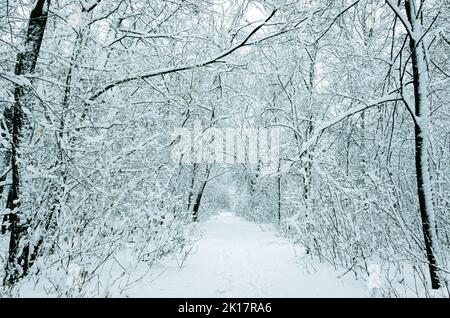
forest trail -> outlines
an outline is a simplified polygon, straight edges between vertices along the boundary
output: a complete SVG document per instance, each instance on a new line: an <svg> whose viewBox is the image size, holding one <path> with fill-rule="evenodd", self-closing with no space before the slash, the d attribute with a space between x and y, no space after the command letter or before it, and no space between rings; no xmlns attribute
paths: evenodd
<svg viewBox="0 0 450 318"><path fill-rule="evenodd" d="M335 271L332 267L317 263L305 256L301 249L295 247L286 240L278 237L270 228L261 226L244 220L230 213L221 213L201 224L202 238L198 241L195 247L181 268L177 262L168 260L161 264L157 265L151 279L143 282L129 291L129 296L150 297L309 297L370 297L370 292L363 280L355 280L349 273L342 278L338 278L342 271Z"/></svg>

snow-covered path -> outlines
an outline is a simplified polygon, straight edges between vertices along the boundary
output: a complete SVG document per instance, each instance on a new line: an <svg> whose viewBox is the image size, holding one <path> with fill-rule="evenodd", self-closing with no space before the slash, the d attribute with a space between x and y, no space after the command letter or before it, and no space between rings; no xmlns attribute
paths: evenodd
<svg viewBox="0 0 450 318"><path fill-rule="evenodd" d="M167 261L156 267L156 276L129 291L129 296L148 297L329 297L367 297L370 293L363 281L356 281L349 274L341 279L337 278L341 272L336 272L333 268L312 262L310 258L302 257L301 251L297 250L286 240L279 238L271 231L237 217L229 213L222 213L201 224L203 236L187 259L184 265L180 268L176 262Z"/></svg>

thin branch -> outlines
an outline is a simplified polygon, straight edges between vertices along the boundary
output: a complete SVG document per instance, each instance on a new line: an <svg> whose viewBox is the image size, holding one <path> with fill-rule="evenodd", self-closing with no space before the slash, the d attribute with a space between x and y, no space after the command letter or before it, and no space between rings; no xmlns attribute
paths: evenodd
<svg viewBox="0 0 450 318"><path fill-rule="evenodd" d="M322 34L319 38L315 40L315 42L311 45L314 45L318 43L328 32L337 20L340 17L349 10L353 7L359 3L359 0L358 0L352 4L348 7L342 11L334 18L332 22L328 27Z"/></svg>
<svg viewBox="0 0 450 318"><path fill-rule="evenodd" d="M368 109L390 101L397 101L402 99L397 94L390 94L388 95L373 101L369 103L365 103L359 106L353 108L341 114L330 120L323 123L316 128L312 136L308 141L304 143L299 153L295 157L290 160L292 162L288 165L291 166L295 163L298 162L305 152L316 143L322 133L326 130L330 128L344 120L356 114L364 111Z"/></svg>
<svg viewBox="0 0 450 318"><path fill-rule="evenodd" d="M209 60L193 64L176 67L166 68L156 70L143 74L137 75L119 80L109 84L103 88L94 93L89 99L89 101L93 101L108 91L117 86L123 84L133 81L177 72L198 68L207 66L208 65L220 62L221 59L229 55L240 48L246 45L249 39L269 21L274 15L278 11L275 8L270 15L265 19L265 21L250 32L243 41L215 57Z"/></svg>
<svg viewBox="0 0 450 318"><path fill-rule="evenodd" d="M386 0L386 2L392 10L393 10L395 14L400 20L411 38L414 38L414 33L411 25L408 21L406 17L404 16L400 10L400 8L390 0Z"/></svg>

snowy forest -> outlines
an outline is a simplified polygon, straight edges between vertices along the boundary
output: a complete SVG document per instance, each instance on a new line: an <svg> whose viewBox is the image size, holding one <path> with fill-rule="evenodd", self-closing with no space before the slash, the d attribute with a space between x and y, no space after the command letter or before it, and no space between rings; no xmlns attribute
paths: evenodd
<svg viewBox="0 0 450 318"><path fill-rule="evenodd" d="M370 297L449 297L450 245L450 0L0 0L0 297L186 297L190 296L299 297L329 296ZM229 154L220 135L223 130L242 137ZM203 146L183 140L181 130L196 133ZM199 146L208 156L197 156Z"/></svg>

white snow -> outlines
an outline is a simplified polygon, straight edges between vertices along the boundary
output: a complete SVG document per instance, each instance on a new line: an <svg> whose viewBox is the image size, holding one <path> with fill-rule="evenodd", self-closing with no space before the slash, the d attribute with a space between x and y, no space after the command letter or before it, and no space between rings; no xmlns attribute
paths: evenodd
<svg viewBox="0 0 450 318"><path fill-rule="evenodd" d="M181 268L176 261L167 260L157 265L152 269L153 275L143 281L137 286L126 292L129 297L251 297L369 297L371 293L363 280L356 281L349 273L342 278L338 278L344 271L336 271L330 266L319 264L306 255L300 248L296 248L287 240L277 237L272 228L248 222L230 213L221 213L200 225L202 237Z"/></svg>

